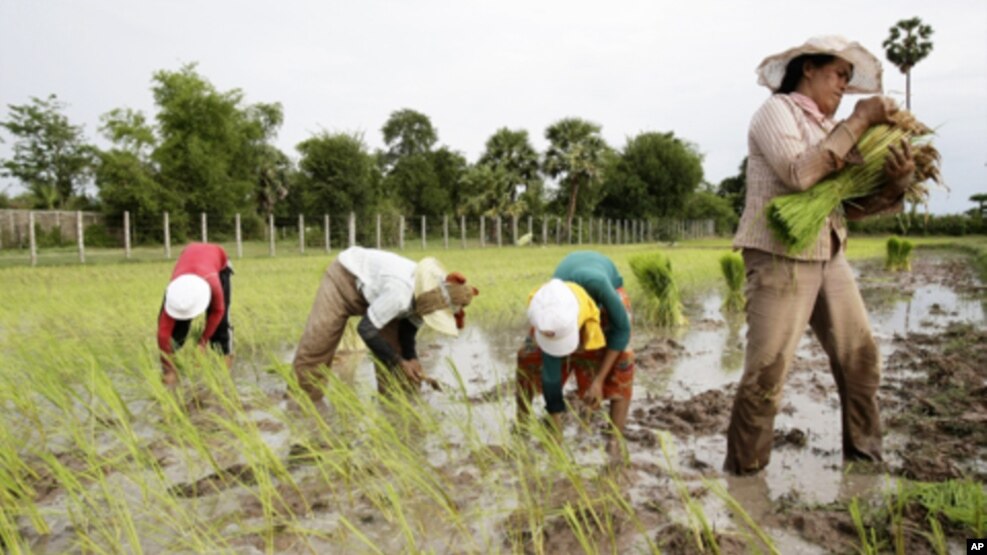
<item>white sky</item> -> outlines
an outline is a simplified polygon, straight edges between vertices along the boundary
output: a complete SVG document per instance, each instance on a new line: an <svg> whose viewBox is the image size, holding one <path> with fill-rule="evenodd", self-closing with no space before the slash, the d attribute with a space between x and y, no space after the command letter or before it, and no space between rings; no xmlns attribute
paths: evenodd
<svg viewBox="0 0 987 555"><path fill-rule="evenodd" d="M930 207L933 213L956 213L972 207L968 196L987 191L987 0L805 1L801 0L549 1L391 0L319 1L203 0L0 0L0 118L7 119L7 106L54 93L69 105L65 113L98 145L99 116L118 106L154 113L150 89L152 72L198 61L198 71L221 91L240 87L249 102L282 102L285 118L276 144L296 159L295 145L318 131L361 132L370 148L383 147L380 129L392 111L409 107L428 115L439 134L439 141L475 161L489 136L502 126L526 129L539 152L545 149L544 128L562 117L576 116L599 123L608 142L617 149L640 131L669 131L696 144L704 155L705 180L715 183L735 172L746 151L747 123L768 92L756 84L754 69L764 57L821 34L841 34L861 43L884 61L882 42L895 21L917 15L934 27L934 51L912 71L912 105L918 118L939 130L936 143L943 156L943 172L952 192L935 190ZM904 102L904 76L886 62L884 89ZM856 96L845 99L838 116L848 115ZM0 144L0 157L10 156L10 144ZM7 193L20 192L6 181Z"/></svg>

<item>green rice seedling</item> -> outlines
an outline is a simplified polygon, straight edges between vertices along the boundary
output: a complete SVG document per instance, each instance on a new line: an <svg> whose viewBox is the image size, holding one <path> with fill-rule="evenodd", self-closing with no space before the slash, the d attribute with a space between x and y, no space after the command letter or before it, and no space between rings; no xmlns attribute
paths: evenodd
<svg viewBox="0 0 987 555"><path fill-rule="evenodd" d="M669 258L661 252L653 252L646 254L638 255L629 259L629 264L641 287L649 294L648 301L651 320L661 327L675 327L684 325L688 322L682 313L682 305Z"/></svg>
<svg viewBox="0 0 987 555"><path fill-rule="evenodd" d="M946 555L948 552L948 548L944 532L941 524L935 516L930 514L927 519L930 527L930 532L923 534L932 546L935 551L936 555Z"/></svg>
<svg viewBox="0 0 987 555"><path fill-rule="evenodd" d="M714 554L718 554L720 550L715 533L710 524L701 505L693 498L684 482L675 468L671 451L672 445L667 432L657 432L660 448L666 463L666 467L689 518L689 524L698 550L704 553L707 546Z"/></svg>
<svg viewBox="0 0 987 555"><path fill-rule="evenodd" d="M962 528L975 537L983 537L987 530L987 495L982 484L971 480L949 480L939 483L909 482L899 496L907 501L914 499L931 515L937 515Z"/></svg>
<svg viewBox="0 0 987 555"><path fill-rule="evenodd" d="M860 552L864 555L876 555L882 551L884 542L878 540L876 532L874 528L866 528L859 504L858 499L854 496L849 505L849 511L853 522L858 532L860 543Z"/></svg>
<svg viewBox="0 0 987 555"><path fill-rule="evenodd" d="M903 139L914 142L920 137L932 134L931 130L919 122L907 111L899 111L894 116L894 125L880 125L869 128L860 138L857 147L864 160L862 164L849 165L833 176L821 181L805 191L775 197L766 208L765 214L769 226L790 253L800 253L816 242L828 216L840 208L842 203L866 196L878 190L884 183L883 166L890 147L898 145ZM937 165L937 159L933 159L915 179L916 187L928 179L940 180Z"/></svg>
<svg viewBox="0 0 987 555"><path fill-rule="evenodd" d="M896 236L888 237L887 244L885 267L886 271L893 271L897 269L898 265L898 260L900 256L901 244L901 239Z"/></svg>
<svg viewBox="0 0 987 555"><path fill-rule="evenodd" d="M727 288L722 305L722 310L729 313L736 313L743 312L746 304L746 301L743 290L745 281L745 267L743 259L740 254L734 252L730 252L723 255L719 260L721 269Z"/></svg>
<svg viewBox="0 0 987 555"><path fill-rule="evenodd" d="M887 240L887 254L885 268L889 271L911 271L911 255L914 245L908 240L892 236Z"/></svg>

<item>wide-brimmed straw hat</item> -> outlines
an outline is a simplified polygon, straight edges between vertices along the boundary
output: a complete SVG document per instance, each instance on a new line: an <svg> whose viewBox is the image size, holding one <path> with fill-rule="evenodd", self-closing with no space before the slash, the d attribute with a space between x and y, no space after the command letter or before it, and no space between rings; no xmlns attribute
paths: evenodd
<svg viewBox="0 0 987 555"><path fill-rule="evenodd" d="M535 341L543 352L556 357L566 357L578 348L580 340L579 325L579 302L573 290L560 279L552 279L537 290L531 298L527 312L530 323L535 331Z"/></svg>
<svg viewBox="0 0 987 555"><path fill-rule="evenodd" d="M461 274L455 273L449 274L434 257L423 258L415 267L415 311L423 320L426 325L444 334L456 336L462 325L464 314L463 310L479 292L474 287L466 285L466 279Z"/></svg>
<svg viewBox="0 0 987 555"><path fill-rule="evenodd" d="M209 305L211 298L211 291L208 282L200 276L193 274L183 274L170 282L166 290L164 307L167 314L176 320L190 320L203 313Z"/></svg>
<svg viewBox="0 0 987 555"><path fill-rule="evenodd" d="M858 43L837 35L830 35L811 38L801 45L767 57L761 62L756 71L758 75L758 84L765 86L774 91L780 87L790 60L804 54L826 54L835 56L847 61L853 66L853 75L847 87L847 93L880 93L882 89L882 68L879 59Z"/></svg>

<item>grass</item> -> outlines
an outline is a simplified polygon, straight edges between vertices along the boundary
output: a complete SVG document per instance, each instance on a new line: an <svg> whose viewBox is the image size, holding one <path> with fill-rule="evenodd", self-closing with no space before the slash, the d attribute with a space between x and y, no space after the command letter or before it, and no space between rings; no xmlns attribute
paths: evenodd
<svg viewBox="0 0 987 555"><path fill-rule="evenodd" d="M381 397L341 371L327 382L328 405L313 405L297 386L287 360L303 329L312 300L330 256L311 253L303 256L253 257L234 261L232 322L235 327L237 361L231 377L219 357L184 348L177 357L183 384L173 395L161 385L154 334L161 297L174 261L151 260L123 263L0 268L0 433L0 542L8 553L30 553L37 550L104 553L193 552L237 553L250 547L265 552L547 552L562 535L586 553L619 551L618 536L635 535L642 552L656 552L645 516L612 475L603 474L567 441L560 444L543 427L529 426L526 440L510 437L512 388L497 385L491 414L468 402L467 385L452 361L445 361L456 379L431 403L403 397ZM467 324L523 330L525 294L545 279L572 247L412 250L409 257L437 256L449 270L460 270L482 291L468 311ZM719 259L730 247L723 239L662 249L672 262L685 296L716 286ZM650 244L603 248L627 278L630 258L655 250ZM881 253L882 241L867 239L851 242L851 256L872 257ZM700 506L683 499L702 536L711 533ZM629 278L626 285L633 299L643 299L641 287ZM482 431L484 420L493 420L495 432Z"/></svg>

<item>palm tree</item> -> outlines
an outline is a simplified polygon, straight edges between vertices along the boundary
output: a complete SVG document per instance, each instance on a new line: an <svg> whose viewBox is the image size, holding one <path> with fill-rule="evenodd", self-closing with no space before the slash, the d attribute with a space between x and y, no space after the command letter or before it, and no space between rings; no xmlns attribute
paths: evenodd
<svg viewBox="0 0 987 555"><path fill-rule="evenodd" d="M891 27L889 36L882 44L886 52L887 59L899 68L906 77L906 109L910 110L910 75L911 69L931 52L933 44L929 39L933 32L932 27L923 23L917 16L910 19L900 20L895 26Z"/></svg>
<svg viewBox="0 0 987 555"><path fill-rule="evenodd" d="M485 150L478 161L479 165L487 166L495 170L503 170L511 181L509 193L510 203L518 201L518 188L523 187L525 191L537 183L539 176L538 154L529 142L527 130L511 130L505 127L500 129L486 141Z"/></svg>
<svg viewBox="0 0 987 555"><path fill-rule="evenodd" d="M581 187L588 187L598 181L608 147L600 134L600 126L577 118L567 118L557 122L546 129L545 136L550 144L545 154L543 165L544 173L553 178L558 178L563 186L561 194L568 193L568 208L566 220L566 232L571 242L572 221L577 205L577 200Z"/></svg>

